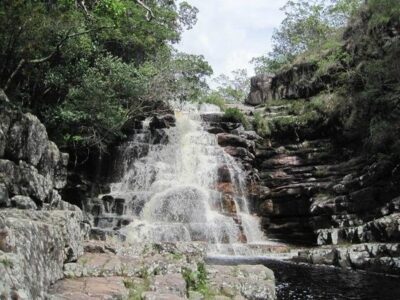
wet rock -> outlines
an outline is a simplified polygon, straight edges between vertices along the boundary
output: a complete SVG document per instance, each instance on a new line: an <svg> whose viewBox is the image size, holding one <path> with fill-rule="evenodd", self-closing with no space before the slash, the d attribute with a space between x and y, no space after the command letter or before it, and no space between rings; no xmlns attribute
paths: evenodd
<svg viewBox="0 0 400 300"><path fill-rule="evenodd" d="M234 215L237 213L237 209L235 201L232 195L228 194L224 194L222 198L222 207L224 212L230 214Z"/></svg>
<svg viewBox="0 0 400 300"><path fill-rule="evenodd" d="M205 114L201 114L201 117L204 122L205 122L212 123L210 122L219 123L223 123L224 121L224 114L222 113L203 113Z"/></svg>
<svg viewBox="0 0 400 300"><path fill-rule="evenodd" d="M168 134L166 133L164 129L156 129L152 131L151 136L151 141L149 141L153 144L167 144L169 140Z"/></svg>
<svg viewBox="0 0 400 300"><path fill-rule="evenodd" d="M220 183L227 182L231 182L232 179L231 176L229 168L227 165L223 165L219 167L217 172L218 178L218 182Z"/></svg>
<svg viewBox="0 0 400 300"><path fill-rule="evenodd" d="M176 121L174 116L170 114L166 114L168 115L154 116L152 119L150 123L150 128L151 130L160 129L165 129L174 126Z"/></svg>
<svg viewBox="0 0 400 300"><path fill-rule="evenodd" d="M254 156L254 155L245 148L241 147L236 147L228 146L224 148L224 150L225 152L234 157L237 157L245 161L253 161L255 157Z"/></svg>
<svg viewBox="0 0 400 300"><path fill-rule="evenodd" d="M244 128L242 124L241 123L233 122L223 122L219 124L221 125L221 126L226 132L230 132L236 134L233 132L243 132L244 130Z"/></svg>
<svg viewBox="0 0 400 300"><path fill-rule="evenodd" d="M249 146L247 140L239 136L231 134L223 133L217 135L218 144L223 147L229 146L238 147L248 148Z"/></svg>
<svg viewBox="0 0 400 300"><path fill-rule="evenodd" d="M17 195L17 196L12 197L10 201L11 202L11 206L20 209L35 210L37 209L37 205L35 203L30 197Z"/></svg>
<svg viewBox="0 0 400 300"><path fill-rule="evenodd" d="M218 183L216 187L216 190L223 193L234 194L235 190L235 189L232 183Z"/></svg>
<svg viewBox="0 0 400 300"><path fill-rule="evenodd" d="M209 127L211 128L207 128L206 131L212 134L217 134L226 132L221 128L215 127Z"/></svg>

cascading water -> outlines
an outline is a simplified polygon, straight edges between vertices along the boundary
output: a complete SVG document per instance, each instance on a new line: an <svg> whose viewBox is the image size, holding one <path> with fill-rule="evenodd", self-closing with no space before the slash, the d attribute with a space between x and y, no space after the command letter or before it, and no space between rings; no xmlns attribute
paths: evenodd
<svg viewBox="0 0 400 300"><path fill-rule="evenodd" d="M111 185L111 196L127 199L127 214L131 214L134 222L120 230L130 242L141 242L207 241L211 246L212 251L219 251L226 246L263 241L263 235L259 227L258 218L249 214L246 192L245 175L237 162L218 145L216 136L204 130L201 115L205 110L215 112L215 106L204 106L199 110L195 104L185 104L175 111L176 126L164 130L166 143L153 144L148 130L136 135L123 156L124 168L121 181ZM145 143L148 147L144 153L138 153ZM145 122L144 127L149 125ZM138 156L133 159L132 155Z"/></svg>

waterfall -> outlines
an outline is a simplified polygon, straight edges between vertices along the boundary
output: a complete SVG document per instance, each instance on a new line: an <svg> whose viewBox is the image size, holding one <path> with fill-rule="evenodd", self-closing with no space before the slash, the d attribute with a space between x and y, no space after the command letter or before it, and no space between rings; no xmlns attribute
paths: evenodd
<svg viewBox="0 0 400 300"><path fill-rule="evenodd" d="M162 143L151 143L152 136L146 128L150 125L145 120L143 133L136 134L124 152L122 161L123 175L120 181L111 185L111 193L113 197L126 199L127 213L131 215L133 222L120 230L130 242L154 242L205 241L219 249L224 245L261 242L264 238L257 217L250 215L246 195L246 182L245 174L238 163L218 145L216 136L205 131L200 113L219 112L215 106L185 104L177 107L175 112L176 126L162 130L165 138Z"/></svg>

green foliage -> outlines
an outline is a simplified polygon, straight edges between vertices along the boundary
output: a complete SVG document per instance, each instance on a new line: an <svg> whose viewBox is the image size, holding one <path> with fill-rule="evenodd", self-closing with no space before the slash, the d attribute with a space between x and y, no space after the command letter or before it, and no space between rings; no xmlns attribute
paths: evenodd
<svg viewBox="0 0 400 300"><path fill-rule="evenodd" d="M51 121L53 126L64 130L59 130L59 133L64 133L63 138L66 145L72 144L76 147L95 148L105 151L107 145L115 137L122 134L120 130L126 121L143 113L143 103L136 97L143 93L144 84L143 79L131 65L124 63L121 59L110 56L98 58L92 67L88 68L83 75L80 83L74 87L70 88L65 101L54 109L49 112L48 120Z"/></svg>
<svg viewBox="0 0 400 300"><path fill-rule="evenodd" d="M242 103L247 96L249 92L249 77L247 73L247 70L243 69L238 69L233 71L232 71L230 76L222 74L220 75L214 80L218 86L217 85L216 91L221 97L225 99L225 102L230 103Z"/></svg>
<svg viewBox="0 0 400 300"><path fill-rule="evenodd" d="M187 268L183 268L182 271L182 275L186 282L187 289L188 291L190 290L200 292L206 299L210 299L214 294L212 290L210 288L208 284L208 277L206 268L204 263L198 263L197 266L197 270L193 271Z"/></svg>
<svg viewBox="0 0 400 300"><path fill-rule="evenodd" d="M227 108L225 111L224 115L223 117L225 121L229 122L242 123L245 128L247 128L249 127L249 123L246 116L244 114L240 109L236 108Z"/></svg>
<svg viewBox="0 0 400 300"><path fill-rule="evenodd" d="M348 50L351 56L350 67L341 75L344 83L344 92L348 100L339 111L343 122L344 135L350 140L363 142L369 152L395 153L398 148L398 137L400 133L400 78L399 74L400 66L398 59L400 52L400 42L397 36L386 33L399 22L400 12L400 3L396 1L378 1L372 0L360 11L358 16L351 25L348 35L348 45L355 45Z"/></svg>
<svg viewBox="0 0 400 300"><path fill-rule="evenodd" d="M265 137L269 136L271 133L271 131L269 127L268 122L265 117L264 118L260 112L256 112L254 115L253 124L253 126L255 130L260 136Z"/></svg>
<svg viewBox="0 0 400 300"><path fill-rule="evenodd" d="M226 104L225 100L220 93L219 93L215 91L210 92L212 93L205 94L199 99L199 103L203 103L212 104L217 106L223 111L225 110Z"/></svg>
<svg viewBox="0 0 400 300"><path fill-rule="evenodd" d="M148 88L146 96L149 100L162 99L166 101L172 100L185 101L198 101L204 95L208 88L205 78L212 74L212 69L202 55L192 55L176 52L163 51L156 56L154 60L147 60L140 68L140 72L151 78L148 81Z"/></svg>
<svg viewBox="0 0 400 300"><path fill-rule="evenodd" d="M258 117L257 124L253 124L255 128L264 128L265 135L261 129L260 135L272 136L281 139L295 139L299 141L310 138L325 136L329 134L333 134L336 129L332 126L336 123L334 119L337 108L342 98L335 94L327 94L321 94L308 100L303 99L295 100L281 100L270 102L266 107L267 111L272 106L281 106L284 113L282 116L278 116L267 119Z"/></svg>
<svg viewBox="0 0 400 300"><path fill-rule="evenodd" d="M175 52L170 44L178 42L184 29L191 28L196 22L197 9L186 2L177 5L175 1L144 1L151 12L137 1L125 0L81 1L70 0L50 1L37 1L7 0L0 3L0 27L8 29L0 31L0 87L5 89L10 99L24 109L38 115L47 127L51 138L68 149L84 149L99 152L106 151L107 146L112 140L121 135L121 128L127 121L165 107L165 103L172 99L186 100L199 97L208 88L204 78L212 73L211 68L202 56L190 55Z"/></svg>
<svg viewBox="0 0 400 300"><path fill-rule="evenodd" d="M298 55L320 48L323 44L331 40L333 36L341 32L349 19L361 4L361 0L341 0L337 1L319 0L308 1L304 0L289 0L282 9L285 14L285 18L278 29L274 32L272 40L273 46L273 51L264 56L253 58L252 62L255 66L255 70L257 74L264 73L275 73L284 66L294 61Z"/></svg>
<svg viewBox="0 0 400 300"><path fill-rule="evenodd" d="M124 284L127 289L129 290L129 294L128 299L131 300L142 300L142 294L150 289L150 280L145 278L143 282L137 282L131 279L128 278L124 280Z"/></svg>
<svg viewBox="0 0 400 300"><path fill-rule="evenodd" d="M371 29L378 26L382 25L386 25L389 21L394 20L398 20L400 16L400 5L399 1L395 0L368 0L368 9L373 13L369 22L369 28Z"/></svg>

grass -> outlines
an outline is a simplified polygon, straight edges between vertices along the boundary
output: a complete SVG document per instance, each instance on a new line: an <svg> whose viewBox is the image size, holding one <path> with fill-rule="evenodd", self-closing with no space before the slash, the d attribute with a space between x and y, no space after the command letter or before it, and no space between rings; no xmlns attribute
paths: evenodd
<svg viewBox="0 0 400 300"><path fill-rule="evenodd" d="M260 112L256 112L254 115L253 124L253 126L255 130L260 136L265 137L271 135L271 130L269 127L268 121L264 118Z"/></svg>
<svg viewBox="0 0 400 300"><path fill-rule="evenodd" d="M143 279L145 280L141 283L134 282L132 279L125 279L124 282L125 287L129 290L129 294L128 299L131 300L142 300L142 294L147 291L148 291L150 287L150 283L149 279Z"/></svg>
<svg viewBox="0 0 400 300"><path fill-rule="evenodd" d="M206 269L204 263L198 263L196 271L186 268L182 268L182 275L186 282L188 292L191 291L195 291L200 293L207 299L213 299L216 294L208 285L208 277Z"/></svg>

